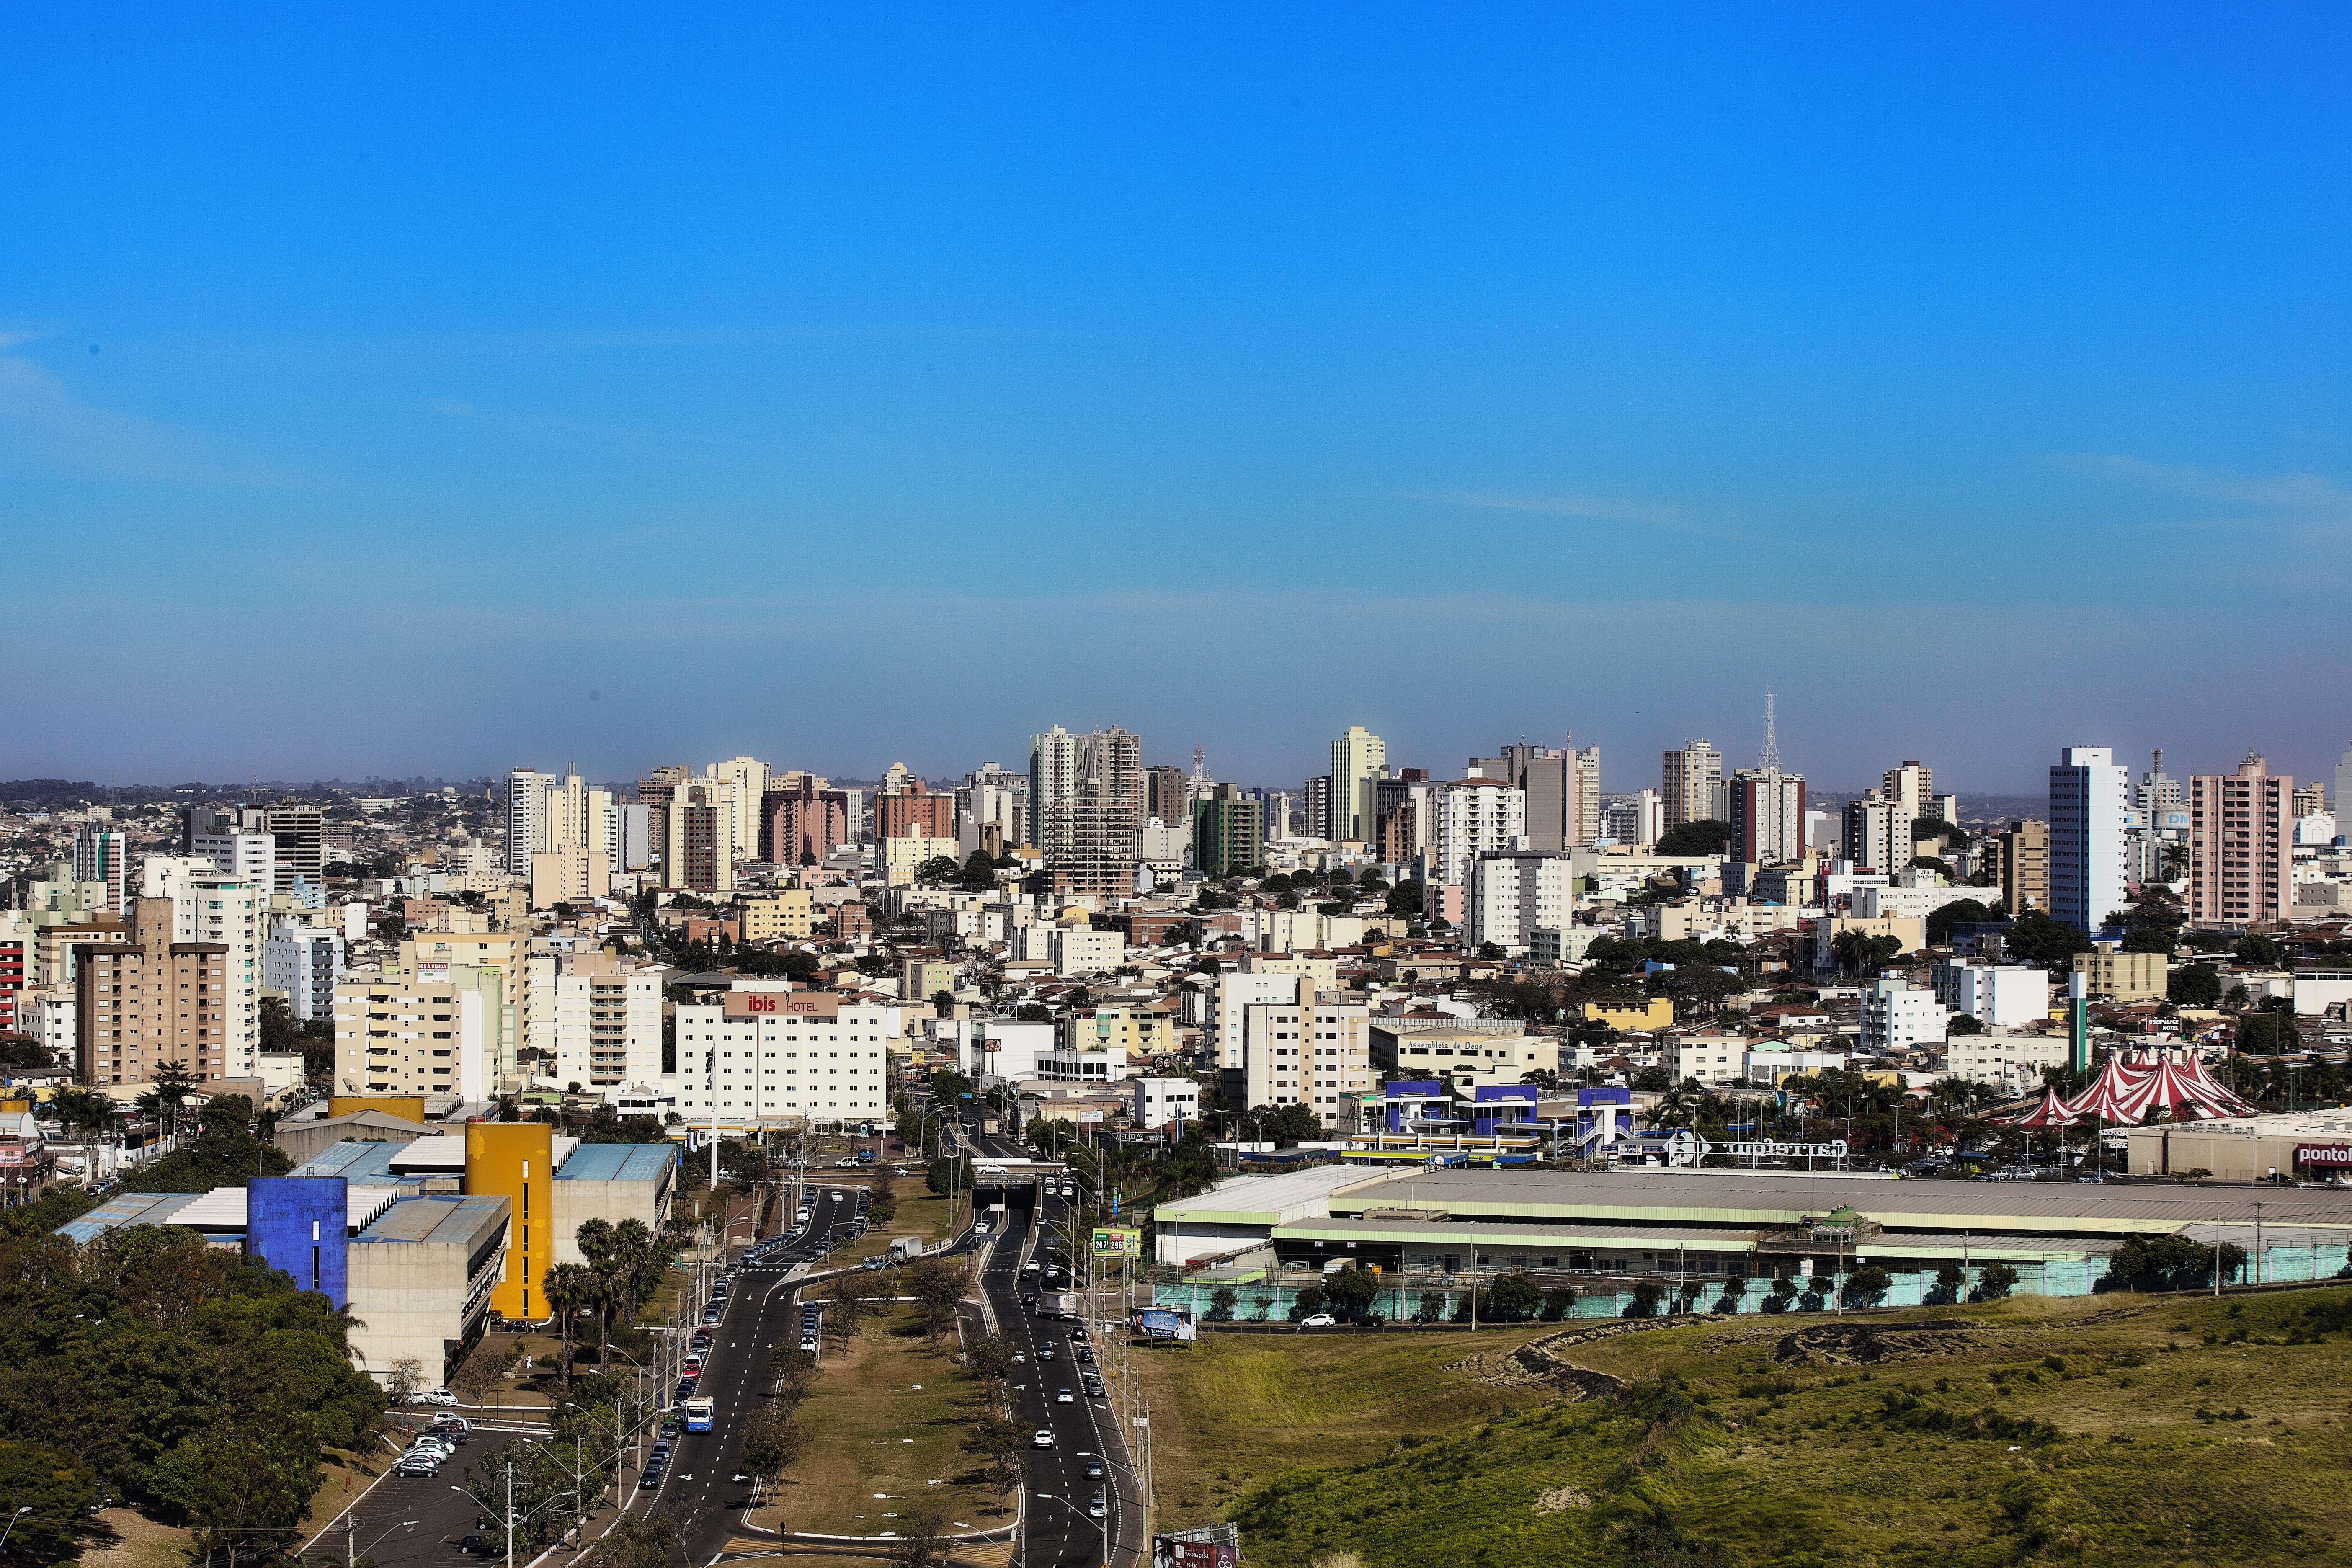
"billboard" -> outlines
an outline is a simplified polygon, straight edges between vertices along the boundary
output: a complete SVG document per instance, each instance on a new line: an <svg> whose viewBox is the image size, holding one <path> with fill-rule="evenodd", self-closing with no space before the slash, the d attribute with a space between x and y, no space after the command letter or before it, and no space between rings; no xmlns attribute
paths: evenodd
<svg viewBox="0 0 2352 1568"><path fill-rule="evenodd" d="M1190 1341L1196 1339L1196 1327L1190 1311L1161 1309L1147 1309L1135 1313L1135 1325L1139 1331L1151 1338Z"/></svg>
<svg viewBox="0 0 2352 1568"><path fill-rule="evenodd" d="M1179 1532L1159 1534L1153 1538L1152 1568L1239 1568L1240 1552L1237 1530L1231 1524L1223 1524Z"/></svg>
<svg viewBox="0 0 2352 1568"><path fill-rule="evenodd" d="M2352 1144L2299 1144L2294 1147L2294 1163L2299 1165L2324 1166L2352 1168Z"/></svg>
<svg viewBox="0 0 2352 1568"><path fill-rule="evenodd" d="M1098 1257L1139 1258L1142 1248L1143 1233L1140 1229L1097 1227L1092 1231L1092 1253Z"/></svg>

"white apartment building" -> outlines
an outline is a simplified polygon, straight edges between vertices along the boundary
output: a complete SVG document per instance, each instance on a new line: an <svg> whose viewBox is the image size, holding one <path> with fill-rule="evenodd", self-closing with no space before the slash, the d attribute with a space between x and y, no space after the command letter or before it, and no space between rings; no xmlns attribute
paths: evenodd
<svg viewBox="0 0 2352 1568"><path fill-rule="evenodd" d="M169 898L174 904L174 941L215 943L227 947L228 1024L228 1069L234 1077L259 1075L260 993L264 984L262 917L272 891L268 888L217 870L204 858L155 857L142 867L142 898Z"/></svg>
<svg viewBox="0 0 2352 1568"><path fill-rule="evenodd" d="M298 1023L333 1017L335 987L343 974L345 950L341 927L313 927L295 921L277 921L264 947L264 986L286 994L289 1016Z"/></svg>
<svg viewBox="0 0 2352 1568"><path fill-rule="evenodd" d="M1370 1009L1342 1001L1346 993L1315 992L1303 979L1294 998L1249 1005L1244 1022L1245 1103L1248 1107L1307 1105L1327 1127L1337 1123L1341 1093L1375 1089L1369 1050Z"/></svg>
<svg viewBox="0 0 2352 1568"><path fill-rule="evenodd" d="M1846 887L1853 914L1864 920L1895 917L1921 919L1947 904L1965 900L1999 903L1999 889L1961 886L1879 885L1875 879L1854 880Z"/></svg>
<svg viewBox="0 0 2352 1568"><path fill-rule="evenodd" d="M2068 747L2049 769L2049 879L2052 918L2087 931L2098 931L2109 914L2124 908L2127 891L2127 821L2130 811L2129 767L2115 763L2110 747Z"/></svg>
<svg viewBox="0 0 2352 1568"><path fill-rule="evenodd" d="M2038 967L1948 961L1936 963L1931 972L1934 995L1953 1013L1971 1016L1988 1028L2011 1028L2048 1017L2049 1009L2048 976Z"/></svg>
<svg viewBox="0 0 2352 1568"><path fill-rule="evenodd" d="M1693 1035L1668 1035L1661 1043L1661 1062L1672 1082L1677 1085L1693 1079L1704 1086L1742 1082L1747 1077L1748 1042L1744 1036Z"/></svg>
<svg viewBox="0 0 2352 1568"><path fill-rule="evenodd" d="M746 858L756 855L761 837L759 818L771 777L770 765L748 755L739 755L725 762L706 764L705 778L726 780L733 785L731 837L738 854Z"/></svg>
<svg viewBox="0 0 2352 1568"><path fill-rule="evenodd" d="M76 1012L74 991L68 986L19 994L16 1027L49 1051L54 1063L70 1066L77 1060Z"/></svg>
<svg viewBox="0 0 2352 1568"><path fill-rule="evenodd" d="M1199 1119L1202 1085L1193 1079L1146 1077L1129 1080L1133 1099L1133 1117L1138 1125L1149 1131Z"/></svg>
<svg viewBox="0 0 2352 1568"><path fill-rule="evenodd" d="M1899 977L1882 977L1871 980L1861 988L1859 1049L1868 1054L1883 1054L1944 1043L1949 1013L1931 991L1914 989Z"/></svg>
<svg viewBox="0 0 2352 1568"><path fill-rule="evenodd" d="M1745 1055L1746 1078L1751 1087L1773 1088L1791 1075L1808 1075L1845 1068L1849 1059L1843 1052L1807 1051L1785 1047L1772 1048L1772 1042L1759 1042Z"/></svg>
<svg viewBox="0 0 2352 1568"><path fill-rule="evenodd" d="M1128 1075L1128 1058L1125 1051L1079 1050L1055 1049L1036 1057L1033 1079L1045 1082L1079 1085L1108 1085L1124 1081Z"/></svg>
<svg viewBox="0 0 2352 1568"><path fill-rule="evenodd" d="M1990 1030L1980 1035L1952 1037L1946 1046L1946 1075L2011 1089L2030 1089L2041 1084L2042 1068L2066 1067L2071 1042L2063 1032L2042 1034Z"/></svg>
<svg viewBox="0 0 2352 1568"><path fill-rule="evenodd" d="M1128 962L1126 938L1122 932L1088 927L1057 926L1049 929L1046 958L1058 974L1066 976L1109 973Z"/></svg>
<svg viewBox="0 0 2352 1568"><path fill-rule="evenodd" d="M1432 879L1439 885L1467 888L1474 866L1480 857L1530 849L1526 826L1526 794L1498 780L1475 777L1448 784L1437 796L1431 850L1427 858Z"/></svg>
<svg viewBox="0 0 2352 1568"><path fill-rule="evenodd" d="M1207 997L1210 1005L1201 1037L1210 1058L1204 1066L1238 1073L1247 1066L1246 1034L1247 1010L1253 1006L1274 1004L1297 1007L1302 994L1311 997L1312 988L1302 993L1302 976L1297 973L1246 972L1220 973Z"/></svg>
<svg viewBox="0 0 2352 1568"><path fill-rule="evenodd" d="M680 1114L690 1125L740 1131L763 1125L877 1123L889 1116L887 1059L896 1008L844 1002L827 992L730 991L716 1003L678 1005L675 1011L677 1074L663 1082L666 1090L674 1090Z"/></svg>
<svg viewBox="0 0 2352 1568"><path fill-rule="evenodd" d="M1472 878L1465 900L1466 938L1473 951L1488 942L1496 944L1508 956L1520 956L1530 951L1537 930L1560 931L1570 927L1574 909L1574 882L1569 859L1559 856L1531 851L1484 855L1472 864Z"/></svg>
<svg viewBox="0 0 2352 1568"><path fill-rule="evenodd" d="M104 886L106 911L128 919L128 843L123 832L92 824L78 829L73 850L73 877L79 881Z"/></svg>
<svg viewBox="0 0 2352 1568"><path fill-rule="evenodd" d="M526 961L529 984L524 1014L525 1047L536 1053L530 1075L542 1084L599 1094L610 1100L628 1086L653 1083L662 1076L662 998L659 967L632 965L602 952L565 955L534 954Z"/></svg>
<svg viewBox="0 0 2352 1568"><path fill-rule="evenodd" d="M1489 1024L1482 1027L1475 1021L1422 1022L1382 1017L1371 1033L1371 1065L1377 1079L1454 1078L1458 1088L1517 1083L1528 1070L1559 1070L1559 1041L1550 1037L1515 1034L1516 1025Z"/></svg>
<svg viewBox="0 0 2352 1568"><path fill-rule="evenodd" d="M880 868L887 887L898 888L913 885L919 867L934 858L958 859L959 842L956 838L916 833L895 835L878 841Z"/></svg>
<svg viewBox="0 0 2352 1568"><path fill-rule="evenodd" d="M454 1095L468 1100L489 1099L495 1094L493 1066L485 1047L484 1004L479 993L447 980L423 981L371 971L347 976L336 988L334 1008L336 1051L333 1084L336 1094Z"/></svg>
<svg viewBox="0 0 2352 1568"><path fill-rule="evenodd" d="M274 834L236 825L225 815L218 815L208 830L189 833L188 853L209 860L217 871L245 879L262 890L277 889L277 845Z"/></svg>

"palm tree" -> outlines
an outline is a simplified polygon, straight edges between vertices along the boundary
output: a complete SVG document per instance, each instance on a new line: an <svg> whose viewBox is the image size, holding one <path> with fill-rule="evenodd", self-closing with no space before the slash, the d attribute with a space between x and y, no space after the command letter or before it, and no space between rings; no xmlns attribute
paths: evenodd
<svg viewBox="0 0 2352 1568"><path fill-rule="evenodd" d="M568 1393L572 1378L572 1327L575 1311L593 1300L596 1283L593 1272L580 1264L558 1264L549 1270L541 1284L541 1294L558 1321L562 1345L564 1387Z"/></svg>
<svg viewBox="0 0 2352 1568"><path fill-rule="evenodd" d="M621 1264L625 1322L635 1325L640 1294L648 1288L660 1251L659 1239L649 1226L632 1217L613 1227L612 1237L615 1259Z"/></svg>

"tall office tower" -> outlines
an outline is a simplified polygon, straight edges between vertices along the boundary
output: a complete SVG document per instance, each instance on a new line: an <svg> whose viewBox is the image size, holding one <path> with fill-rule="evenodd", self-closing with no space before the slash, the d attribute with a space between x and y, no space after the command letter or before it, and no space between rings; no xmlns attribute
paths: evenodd
<svg viewBox="0 0 2352 1568"><path fill-rule="evenodd" d="M667 813L667 837L662 862L665 886L704 894L732 889L735 855L732 835L736 816L731 779L688 780L675 790Z"/></svg>
<svg viewBox="0 0 2352 1568"><path fill-rule="evenodd" d="M2062 761L2049 769L2050 838L2050 917L2086 931L2099 931L2109 914L2123 908L2127 891L2126 832L2128 814L2129 769L2113 761L2111 748L2071 747L2062 750Z"/></svg>
<svg viewBox="0 0 2352 1568"><path fill-rule="evenodd" d="M2352 812L2352 805L2346 805L2352 797L2347 791L2352 791L2352 747L2348 747L2340 758L2336 771L2335 784L2335 798L2339 817L2338 835L2352 834L2352 816L2343 815Z"/></svg>
<svg viewBox="0 0 2352 1568"><path fill-rule="evenodd" d="M1723 774L1721 752L1704 739L1687 741L1681 749L1664 752L1661 797L1664 808L1664 832L1670 832L1685 823L1707 819L1716 806Z"/></svg>
<svg viewBox="0 0 2352 1568"><path fill-rule="evenodd" d="M1908 868L1912 856L1911 815L1896 801L1889 800L1875 790L1870 790L1860 799L1847 803L1843 811L1842 842L1843 858L1853 865L1890 876Z"/></svg>
<svg viewBox="0 0 2352 1568"><path fill-rule="evenodd" d="M734 786L735 818L731 830L738 854L751 854L759 837L760 804L768 791L770 765L748 755L739 755L729 760L706 765L705 777L731 781Z"/></svg>
<svg viewBox="0 0 2352 1568"><path fill-rule="evenodd" d="M1589 846L1596 843L1601 834L1601 751L1597 745L1570 750L1570 782L1573 836L1570 841L1573 846Z"/></svg>
<svg viewBox="0 0 2352 1568"><path fill-rule="evenodd" d="M682 764L662 764L639 780L635 791L637 802L646 805L648 851L648 869L660 869L668 841L667 809L677 789L691 776L689 769Z"/></svg>
<svg viewBox="0 0 2352 1568"><path fill-rule="evenodd" d="M103 884L106 889L106 911L120 917L126 913L127 875L127 837L121 831L91 824L78 829L74 845L73 875L78 881Z"/></svg>
<svg viewBox="0 0 2352 1568"><path fill-rule="evenodd" d="M1367 841L1372 837L1376 810L1372 784L1385 771L1387 759L1384 741L1360 725L1354 725L1331 744L1331 775L1327 837L1335 841Z"/></svg>
<svg viewBox="0 0 2352 1568"><path fill-rule="evenodd" d="M1501 748L1503 776L1527 795L1527 833L1534 851L1555 854L1575 843L1575 806L1569 753L1564 750L1519 742Z"/></svg>
<svg viewBox="0 0 2352 1568"><path fill-rule="evenodd" d="M1210 795L1192 804L1192 837L1196 868L1206 877L1219 878L1257 870L1265 865L1263 803L1248 797L1238 785L1223 784L1213 785Z"/></svg>
<svg viewBox="0 0 2352 1568"><path fill-rule="evenodd" d="M506 869L511 874L528 877L530 869L530 856L547 847L549 836L547 818L549 792L558 784L557 775L529 768L515 768L508 775L505 808Z"/></svg>
<svg viewBox="0 0 2352 1568"><path fill-rule="evenodd" d="M1467 888L1473 865L1481 855L1528 849L1524 793L1497 777L1474 776L1443 786L1436 798L1430 860L1439 885Z"/></svg>
<svg viewBox="0 0 2352 1568"><path fill-rule="evenodd" d="M2002 909L2013 917L2030 908L2049 910L2049 826L2037 819L2012 820L2009 827L1986 844L1986 869L1993 875L2001 891Z"/></svg>
<svg viewBox="0 0 2352 1568"><path fill-rule="evenodd" d="M1397 771L1397 776L1375 781L1374 856L1381 864L1401 865L1412 859L1428 848L1433 830L1433 803L1436 787L1429 782L1425 768L1407 767Z"/></svg>
<svg viewBox="0 0 2352 1568"><path fill-rule="evenodd" d="M1917 762L1906 760L1897 767L1886 770L1883 776L1881 795L1900 805L1915 817L1936 816L1932 768Z"/></svg>
<svg viewBox="0 0 2352 1568"><path fill-rule="evenodd" d="M934 838L957 837L953 795L932 793L921 780L910 777L904 782L900 793L881 793L874 799L876 837L879 839L917 834Z"/></svg>
<svg viewBox="0 0 2352 1568"><path fill-rule="evenodd" d="M1329 774L1312 776L1305 780L1302 786L1303 819L1294 823L1294 831L1301 837L1327 837L1330 826L1332 783Z"/></svg>
<svg viewBox="0 0 2352 1568"><path fill-rule="evenodd" d="M1146 815L1168 826L1179 826L1188 820L1193 797L1190 781L1182 769L1169 765L1157 765L1147 769Z"/></svg>
<svg viewBox="0 0 2352 1568"><path fill-rule="evenodd" d="M2285 921L2294 905L2292 776L2269 774L2265 759L2251 751L2231 775L2192 775L2189 795L2189 892L2186 903L2188 916L2195 923L2233 926Z"/></svg>

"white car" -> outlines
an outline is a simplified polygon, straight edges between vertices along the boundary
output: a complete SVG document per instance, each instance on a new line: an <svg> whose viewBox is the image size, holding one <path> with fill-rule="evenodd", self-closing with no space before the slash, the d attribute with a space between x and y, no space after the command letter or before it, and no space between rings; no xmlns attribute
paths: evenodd
<svg viewBox="0 0 2352 1568"><path fill-rule="evenodd" d="M411 1395L411 1403L443 1407L456 1407L461 1403L457 1395L446 1389L416 1392Z"/></svg>
<svg viewBox="0 0 2352 1568"><path fill-rule="evenodd" d="M1315 1327L1318 1328L1338 1326L1336 1316L1327 1312L1319 1312L1306 1317L1300 1320L1300 1327Z"/></svg>
<svg viewBox="0 0 2352 1568"><path fill-rule="evenodd" d="M982 1221L974 1224L972 1227L973 1234L984 1237L992 1234L992 1228L990 1223L985 1221Z"/></svg>
<svg viewBox="0 0 2352 1568"><path fill-rule="evenodd" d="M1034 1431L1031 1442L1033 1448L1048 1449L1055 1447L1054 1434L1048 1429L1039 1428Z"/></svg>
<svg viewBox="0 0 2352 1568"><path fill-rule="evenodd" d="M1055 1399L1056 1404L1072 1404L1076 1402L1073 1392L1066 1387L1058 1390Z"/></svg>

